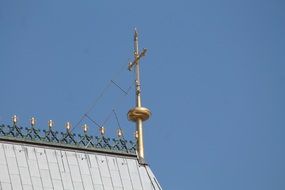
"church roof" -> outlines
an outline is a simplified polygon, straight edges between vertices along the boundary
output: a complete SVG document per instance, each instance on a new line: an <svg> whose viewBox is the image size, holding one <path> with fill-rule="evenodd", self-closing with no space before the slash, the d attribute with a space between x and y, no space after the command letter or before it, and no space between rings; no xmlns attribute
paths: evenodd
<svg viewBox="0 0 285 190"><path fill-rule="evenodd" d="M53 131L51 127L46 131L42 131L33 126L24 129L15 124L11 126L3 125L0 126L0 189L7 190L11 189L16 190L26 189L41 190L41 189L48 190L56 189L61 190L65 189L72 190L134 190L162 190L157 180L147 164L140 164L137 159L135 143L126 140L120 137L116 139L111 139L107 138L103 135L94 137L87 134L79 135L75 134L68 130L64 133Z"/></svg>
<svg viewBox="0 0 285 190"><path fill-rule="evenodd" d="M161 190L161 187L147 164L145 163L144 154L143 127L143 122L150 118L152 112L147 108L142 106L141 99L140 69L139 60L146 55L146 48L139 52L138 39L138 33L135 28L134 39L134 60L128 64L128 70L134 69L136 74L135 85L136 105L128 113L128 119L136 124L136 143L125 140L120 129L119 129L117 138L109 138L105 137L105 130L103 126L94 122L100 129L100 136L93 136L88 134L88 125L83 126L84 134L74 134L68 121L66 125L66 132L58 132L53 130L53 123L51 119L48 123L48 130L41 130L35 127L36 120L33 116L31 119L31 125L28 129L17 125L17 117L13 116L11 126L7 125L0 125L0 190L103 190ZM129 94L115 83L114 80L109 80L127 94ZM90 119L88 113L94 106L84 115L81 120L87 117ZM104 94L105 89L97 100ZM117 118L115 111L113 111Z"/></svg>

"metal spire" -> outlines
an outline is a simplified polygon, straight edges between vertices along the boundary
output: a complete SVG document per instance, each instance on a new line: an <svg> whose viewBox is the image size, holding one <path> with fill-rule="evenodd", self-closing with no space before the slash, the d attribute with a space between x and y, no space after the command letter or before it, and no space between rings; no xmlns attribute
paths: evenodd
<svg viewBox="0 0 285 190"><path fill-rule="evenodd" d="M136 130L138 135L137 142L137 148L139 161L142 165L143 164L145 163L144 158L144 152L143 131L143 121L148 120L151 115L151 114L150 110L144 107L142 107L141 98L141 94L140 73L140 67L139 62L142 57L145 56L147 50L143 49L141 53L139 53L138 40L138 33L136 29L135 28L134 39L134 61L129 63L129 65L128 69L131 70L134 66L135 68L136 78L135 83L136 89L136 107L132 108L128 113L128 119L134 122L136 122Z"/></svg>

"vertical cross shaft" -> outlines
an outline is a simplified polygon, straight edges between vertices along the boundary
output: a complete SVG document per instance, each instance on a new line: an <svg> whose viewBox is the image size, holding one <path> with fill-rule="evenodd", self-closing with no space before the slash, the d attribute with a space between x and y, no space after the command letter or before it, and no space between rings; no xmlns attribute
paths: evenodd
<svg viewBox="0 0 285 190"><path fill-rule="evenodd" d="M143 131L143 121L147 120L150 117L151 113L149 109L142 107L141 98L141 94L140 73L140 66L139 64L140 58L144 56L146 52L146 48L140 53L139 54L138 39L138 33L135 29L134 38L134 61L129 64L129 70L131 70L133 66L135 67L136 79L135 78L136 94L136 107L132 109L128 112L128 119L134 122L136 122L137 140L137 150L139 161L141 164L145 164L144 157L144 152Z"/></svg>
<svg viewBox="0 0 285 190"><path fill-rule="evenodd" d="M134 37L134 52L135 68L136 78L135 82L136 86L136 105L137 107L141 107L141 97L140 80L140 68L139 61L140 61L138 45L138 35L137 30L135 30Z"/></svg>

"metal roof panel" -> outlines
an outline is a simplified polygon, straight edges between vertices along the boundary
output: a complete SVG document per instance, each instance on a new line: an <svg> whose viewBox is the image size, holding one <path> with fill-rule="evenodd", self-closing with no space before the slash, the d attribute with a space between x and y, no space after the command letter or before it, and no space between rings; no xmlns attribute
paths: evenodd
<svg viewBox="0 0 285 190"><path fill-rule="evenodd" d="M53 147L42 145L27 144L18 142L6 141L1 140L0 143L0 190L17 190L26 189L41 190L54 189L63 190L67 189L72 190L119 190L161 190L161 188L147 165L141 165L136 158L131 155L120 155L98 152L86 152L79 150L65 148Z"/></svg>

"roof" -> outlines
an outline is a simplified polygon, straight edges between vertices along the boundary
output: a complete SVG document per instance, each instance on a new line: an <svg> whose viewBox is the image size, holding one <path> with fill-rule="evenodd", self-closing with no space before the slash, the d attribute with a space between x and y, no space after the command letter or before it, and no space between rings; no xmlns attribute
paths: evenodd
<svg viewBox="0 0 285 190"><path fill-rule="evenodd" d="M57 141L46 141L47 130L44 134L34 127L28 128L23 133L23 128L17 127L16 125L10 126L1 125L0 130L0 189L6 190L10 189L17 190L23 189L32 190L56 190L71 189L78 190L146 190L162 190L157 180L148 165L139 163L136 156L134 146L129 146L129 142L122 139L122 142L128 142L123 146L119 146L115 138L104 143L99 140L104 137L93 137L88 146L79 143L82 139L84 135L79 138L72 140L65 141L67 133L62 133ZM38 130L39 134L36 138L33 130ZM73 138L72 133L69 133Z"/></svg>
<svg viewBox="0 0 285 190"><path fill-rule="evenodd" d="M56 147L63 147L73 149L79 149L87 151L96 151L100 152L113 153L125 155L136 155L136 143L127 140L123 138L123 136L116 138L108 138L104 136L104 133L98 136L93 136L88 134L87 131L82 134L76 134L72 132L72 130L68 129L64 132L54 131L52 127L47 130L41 130L32 125L30 128L24 128L15 124L11 125L0 125L0 138L9 141L14 141L32 144L37 144Z"/></svg>

